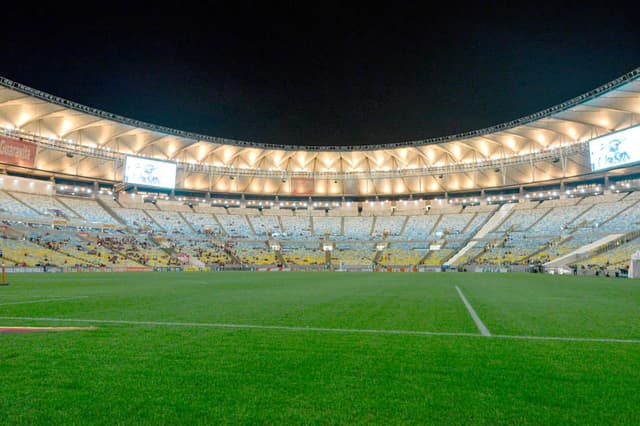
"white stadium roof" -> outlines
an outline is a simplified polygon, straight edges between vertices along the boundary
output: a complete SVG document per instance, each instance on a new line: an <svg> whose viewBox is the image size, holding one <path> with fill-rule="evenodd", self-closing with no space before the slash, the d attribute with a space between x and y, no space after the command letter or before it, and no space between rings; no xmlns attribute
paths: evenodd
<svg viewBox="0 0 640 426"><path fill-rule="evenodd" d="M484 129L445 137L388 144L360 146L289 146L225 139L158 126L102 111L57 97L0 77L0 136L28 140L38 144L34 167L26 168L0 163L4 170L44 176L62 177L115 183L123 180L123 165L127 155L177 162L176 188L187 191L292 196L306 195L338 197L399 196L480 191L494 188L523 187L549 182L567 181L589 176L592 172L589 156L589 140L640 124L640 67L613 81L568 101L523 118ZM627 173L629 169L609 173Z"/></svg>

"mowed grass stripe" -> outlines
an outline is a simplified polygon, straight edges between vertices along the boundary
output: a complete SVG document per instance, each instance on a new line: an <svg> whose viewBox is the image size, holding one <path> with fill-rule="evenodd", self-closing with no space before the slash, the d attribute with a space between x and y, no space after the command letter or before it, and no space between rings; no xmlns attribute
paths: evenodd
<svg viewBox="0 0 640 426"><path fill-rule="evenodd" d="M430 273L260 273L227 272L223 273L12 274L11 296L23 298L54 295L72 297L88 295L87 299L52 303L0 306L0 315L17 316L120 319L138 321L161 319L165 321L309 326L324 328L422 330L458 333L474 333L478 330L469 320L469 314L452 288L457 285L463 288L474 309L488 330L499 335L640 339L640 322L634 320L640 300L640 288L634 280L530 274Z"/></svg>
<svg viewBox="0 0 640 426"><path fill-rule="evenodd" d="M212 330L204 328L99 326L97 330L76 333L5 336L0 346L2 383L0 398L7 402L0 413L0 424L14 425L59 424L146 424L180 425L201 424L395 424L483 424L490 425L537 424L634 424L640 397L635 391L640 375L635 363L640 345L606 345L591 343L520 341L486 338L460 338L362 334L266 332L251 330Z"/></svg>
<svg viewBox="0 0 640 426"><path fill-rule="evenodd" d="M79 424L448 424L636 424L638 419L640 371L640 345L617 343L626 330L635 344L639 287L623 280L581 280L535 274L409 273L225 273L49 274L11 275L10 293L0 289L0 302L86 295L85 300L0 306L1 317L61 319L55 325L94 325L95 330L72 333L13 334L0 336L0 401L9 401L0 412L0 424ZM62 322L68 318L80 320L274 326L278 329ZM480 336L454 286L460 287L494 337ZM7 325L51 325L54 321L1 319ZM357 330L408 330L410 334L353 333ZM470 336L416 335L423 330L451 333L463 332ZM556 317L568 306L563 323L544 319ZM527 297L532 300L532 311L525 310ZM590 316L607 320L587 322ZM328 330L306 331L307 326Z"/></svg>
<svg viewBox="0 0 640 426"><path fill-rule="evenodd" d="M637 280L600 277L561 276L544 274L510 274L457 273L449 277L452 284L462 287L467 298L473 302L473 307L492 334L538 336L570 336L596 338L640 339L640 321L638 321L638 306L640 306L640 286Z"/></svg>
<svg viewBox="0 0 640 426"><path fill-rule="evenodd" d="M468 333L476 332L457 296L446 282L427 275L406 273L402 276L360 273L257 273L228 272L224 273L204 273L114 274L111 283L91 281L83 286L80 277L35 276L37 284L31 281L23 283L25 291L42 289L47 280L57 286L57 280L64 280L66 285L59 288L60 292L75 292L90 295L90 299L66 305L2 307L0 315L18 316L119 319L137 321L154 321L160 319L165 321L248 324L292 325L323 328L421 330L435 330L439 332Z"/></svg>
<svg viewBox="0 0 640 426"><path fill-rule="evenodd" d="M29 298L35 292L67 297L86 295L90 298L61 303L0 306L0 315L19 316L120 319L139 321L163 319L168 321L249 324L292 325L331 328L366 329L427 330L457 333L474 333L478 330L469 320L469 314L453 289L457 285L463 288L475 311L492 333L502 335L640 339L640 324L636 310L640 303L640 287L635 280L529 274L441 273L259 273L227 272L221 273L15 274L11 276L13 297Z"/></svg>

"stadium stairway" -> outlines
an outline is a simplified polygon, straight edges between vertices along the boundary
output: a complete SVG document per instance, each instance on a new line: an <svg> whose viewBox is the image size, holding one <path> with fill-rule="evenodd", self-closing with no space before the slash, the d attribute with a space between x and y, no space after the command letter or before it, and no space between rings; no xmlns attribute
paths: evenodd
<svg viewBox="0 0 640 426"><path fill-rule="evenodd" d="M192 234L193 235L197 235L198 233L197 231L190 222L183 214L182 212L178 212L178 215L184 222L185 223Z"/></svg>
<svg viewBox="0 0 640 426"><path fill-rule="evenodd" d="M59 203L71 212L78 218L82 220L86 220L86 218L79 213L70 205L64 202L64 200L60 197L54 196L53 198Z"/></svg>
<svg viewBox="0 0 640 426"><path fill-rule="evenodd" d="M239 257L235 251L228 247L224 246L223 245L223 250L231 259L236 265L241 265L244 263L240 257Z"/></svg>
<svg viewBox="0 0 640 426"><path fill-rule="evenodd" d="M623 233L618 233L614 234L611 234L589 244L583 246L562 256L545 263L543 265L545 269L556 269L579 261L587 258L595 254L600 249L615 241L625 237L629 238L630 236Z"/></svg>
<svg viewBox="0 0 640 426"><path fill-rule="evenodd" d="M374 249L374 256L372 260L372 264L375 266L380 266L381 260L383 256L385 251L387 251L388 247L389 247L388 236L385 236L382 242L376 242L373 249Z"/></svg>
<svg viewBox="0 0 640 426"><path fill-rule="evenodd" d="M191 266L198 269L199 270L204 270L206 267L205 263L199 259L195 256L189 256L189 266Z"/></svg>
<svg viewBox="0 0 640 426"><path fill-rule="evenodd" d="M40 216L41 212L36 209L19 198L15 196L12 192L13 191L2 191L6 194L13 199L18 203L21 205L25 206L28 210L33 211L35 215Z"/></svg>
<svg viewBox="0 0 640 426"><path fill-rule="evenodd" d="M127 222L123 219L109 206L99 197L95 197L95 199L100 206L119 223L122 225L127 226Z"/></svg>
<svg viewBox="0 0 640 426"><path fill-rule="evenodd" d="M278 224L279 230L283 235L285 232L285 228L283 224L282 219L280 215L276 215L277 222Z"/></svg>
<svg viewBox="0 0 640 426"><path fill-rule="evenodd" d="M453 265L462 256L477 243L477 241L484 237L489 232L495 228L509 216L515 204L507 203L502 205L480 229L472 239L449 259L444 264L444 266L448 266Z"/></svg>
<svg viewBox="0 0 640 426"><path fill-rule="evenodd" d="M163 232L167 232L167 230L150 214L149 214L147 210L143 209L142 208L142 213L147 217L150 222L154 224L154 225L158 227L156 228L162 230ZM160 209L156 206L155 206L158 211Z"/></svg>
<svg viewBox="0 0 640 426"><path fill-rule="evenodd" d="M265 242L268 250L272 252L275 258L276 262L277 263L284 266L287 266L287 263L285 259L282 254L282 246L276 241L269 240ZM279 249L274 249L271 247L276 247L276 246L281 248Z"/></svg>
<svg viewBox="0 0 640 426"><path fill-rule="evenodd" d="M11 226L6 226L2 225L1 227L0 225L0 236L4 236L8 238L16 239L16 240L25 238L25 233L22 231L18 229Z"/></svg>
<svg viewBox="0 0 640 426"><path fill-rule="evenodd" d="M399 235L404 235L405 230L408 222L409 220L409 216L407 215L403 221L402 225L400 229Z"/></svg>
<svg viewBox="0 0 640 426"><path fill-rule="evenodd" d="M211 213L211 215L215 221L220 231L224 236L228 236L229 234L225 228L220 220L215 213Z"/></svg>

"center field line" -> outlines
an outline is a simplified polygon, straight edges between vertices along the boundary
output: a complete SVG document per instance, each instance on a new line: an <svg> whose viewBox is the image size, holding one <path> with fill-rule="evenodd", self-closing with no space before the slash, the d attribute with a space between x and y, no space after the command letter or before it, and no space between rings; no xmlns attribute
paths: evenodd
<svg viewBox="0 0 640 426"><path fill-rule="evenodd" d="M165 327L191 327L214 328L241 329L273 330L299 332L316 332L339 333L397 335L438 336L488 338L497 339L526 340L551 341L578 342L613 343L640 344L640 339L597 338L581 337L514 335L485 335L474 333L442 332L402 330L367 329L356 329L313 327L264 325L213 323L173 322L94 319L60 318L36 317L22 317L0 316L0 320L37 321L54 322L89 323Z"/></svg>
<svg viewBox="0 0 640 426"><path fill-rule="evenodd" d="M83 299L89 297L87 296L76 296L74 297L61 297L45 299L40 299L14 302L0 303L0 306L11 305L25 304L40 303L71 300Z"/></svg>
<svg viewBox="0 0 640 426"><path fill-rule="evenodd" d="M475 323L480 332L484 336L492 336L488 329L484 324L475 311L462 292L458 286L455 286L456 289L461 299L465 305L468 311Z"/></svg>

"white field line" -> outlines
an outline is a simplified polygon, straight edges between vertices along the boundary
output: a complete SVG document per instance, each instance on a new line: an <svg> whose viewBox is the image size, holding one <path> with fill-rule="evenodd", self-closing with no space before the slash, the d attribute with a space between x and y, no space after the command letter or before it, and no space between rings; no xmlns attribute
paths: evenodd
<svg viewBox="0 0 640 426"><path fill-rule="evenodd" d="M24 301L1 303L0 302L0 306L11 305L25 304L40 303L53 302L71 300L83 299L89 296L76 296L74 297L62 297L43 299L39 299Z"/></svg>
<svg viewBox="0 0 640 426"><path fill-rule="evenodd" d="M484 336L492 336L488 329L484 324L475 311L462 292L458 286L455 286L456 289L460 297L480 332Z"/></svg>
<svg viewBox="0 0 640 426"><path fill-rule="evenodd" d="M354 328L303 327L299 326L275 325L237 324L215 323L189 322L155 321L104 320L98 319L64 318L10 317L0 317L0 319L7 320L41 321L70 322L82 322L104 324L149 325L147 326L182 327L228 328L245 329L268 330L299 331L311 331L337 333L380 334L402 334L424 336L463 336L476 337L480 335L473 333L462 333L433 331L405 330L385 330Z"/></svg>
<svg viewBox="0 0 640 426"><path fill-rule="evenodd" d="M407 335L442 336L479 336L474 333L440 332L404 330L368 329L356 329L292 326L264 325L217 323L170 322L157 321L104 320L100 319L81 319L59 318L19 317L0 316L0 320L48 321L55 322L76 322L132 325L155 326L201 327L208 328L254 329L265 330L276 330L300 332L300 331L315 332L352 333L363 334L384 334Z"/></svg>
<svg viewBox="0 0 640 426"><path fill-rule="evenodd" d="M531 340L558 341L583 342L615 343L625 343L640 344L640 339L630 339L608 338L590 338L572 337L568 337L540 336L530 336L508 335L493 335L490 337L508 339Z"/></svg>
<svg viewBox="0 0 640 426"><path fill-rule="evenodd" d="M53 322L88 323L145 326L176 327L190 327L213 328L273 330L279 331L308 332L344 333L361 334L400 335L435 336L466 337L482 337L494 339L503 339L526 340L582 342L640 344L640 339L597 338L579 337L545 336L511 335L485 335L474 333L442 332L402 330L364 329L328 328L318 327L286 326L216 323L171 322L157 321L143 321L121 320L62 318L32 317L22 317L0 316L0 320L38 321Z"/></svg>

